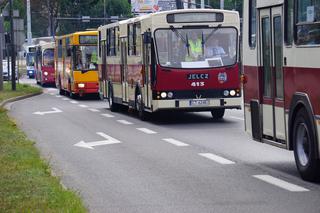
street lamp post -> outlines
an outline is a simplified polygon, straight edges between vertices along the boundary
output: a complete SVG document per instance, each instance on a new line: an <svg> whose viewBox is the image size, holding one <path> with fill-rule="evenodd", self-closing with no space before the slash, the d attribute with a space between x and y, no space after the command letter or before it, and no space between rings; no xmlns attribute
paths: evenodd
<svg viewBox="0 0 320 213"><path fill-rule="evenodd" d="M104 0L104 24L106 24L106 19L105 21L106 15L106 0Z"/></svg>
<svg viewBox="0 0 320 213"><path fill-rule="evenodd" d="M13 14L13 0L9 0L10 19L10 23L11 27L10 28L11 46L11 74L12 86L12 90L15 91L16 89L16 81L15 64L15 60L16 60L15 56L15 52L14 35L14 31ZM9 64L8 65L9 67Z"/></svg>

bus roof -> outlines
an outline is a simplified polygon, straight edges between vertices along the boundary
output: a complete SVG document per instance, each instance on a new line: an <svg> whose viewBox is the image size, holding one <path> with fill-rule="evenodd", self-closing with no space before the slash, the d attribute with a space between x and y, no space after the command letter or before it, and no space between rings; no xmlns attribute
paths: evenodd
<svg viewBox="0 0 320 213"><path fill-rule="evenodd" d="M56 39L60 39L68 37L76 36L85 35L97 35L98 33L98 31L78 31L80 32L76 32L64 35L58 36L56 36Z"/></svg>

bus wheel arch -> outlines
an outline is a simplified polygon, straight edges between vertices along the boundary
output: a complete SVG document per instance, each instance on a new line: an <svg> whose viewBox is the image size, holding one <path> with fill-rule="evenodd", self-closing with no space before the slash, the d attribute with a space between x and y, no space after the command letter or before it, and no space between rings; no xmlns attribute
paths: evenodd
<svg viewBox="0 0 320 213"><path fill-rule="evenodd" d="M309 181L316 181L320 180L320 161L318 153L318 140L314 116L310 102L308 96L305 94L299 93L294 95L291 105L290 109L289 122L289 149L294 151L294 155L296 163L297 168L302 178L303 179Z"/></svg>

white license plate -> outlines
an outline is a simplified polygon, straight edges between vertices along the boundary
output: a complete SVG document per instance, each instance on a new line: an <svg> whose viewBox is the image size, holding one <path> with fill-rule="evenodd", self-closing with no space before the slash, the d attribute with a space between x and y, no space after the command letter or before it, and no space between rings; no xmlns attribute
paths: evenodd
<svg viewBox="0 0 320 213"><path fill-rule="evenodd" d="M209 104L209 100L203 99L199 99L195 100L190 100L189 102L189 106L208 106Z"/></svg>

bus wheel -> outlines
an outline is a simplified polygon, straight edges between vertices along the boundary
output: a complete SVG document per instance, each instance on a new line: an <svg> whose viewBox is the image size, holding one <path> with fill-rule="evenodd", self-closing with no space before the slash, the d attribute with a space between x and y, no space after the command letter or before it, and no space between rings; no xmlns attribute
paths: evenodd
<svg viewBox="0 0 320 213"><path fill-rule="evenodd" d="M213 119L219 119L223 118L225 111L225 109L215 109L211 110L211 112Z"/></svg>
<svg viewBox="0 0 320 213"><path fill-rule="evenodd" d="M143 121L147 120L147 116L145 111L144 110L144 106L141 93L139 92L136 93L135 102L135 107L138 113L138 117Z"/></svg>
<svg viewBox="0 0 320 213"><path fill-rule="evenodd" d="M110 87L109 92L108 100L109 104L109 107L112 112L114 112L118 111L118 106L115 102L114 104L114 98L113 91Z"/></svg>
<svg viewBox="0 0 320 213"><path fill-rule="evenodd" d="M309 118L306 110L303 108L298 111L298 112L294 121L293 130L293 144L295 160L297 168L302 178L307 181L320 181L320 162L316 155L316 141L314 131L312 127L312 123Z"/></svg>

